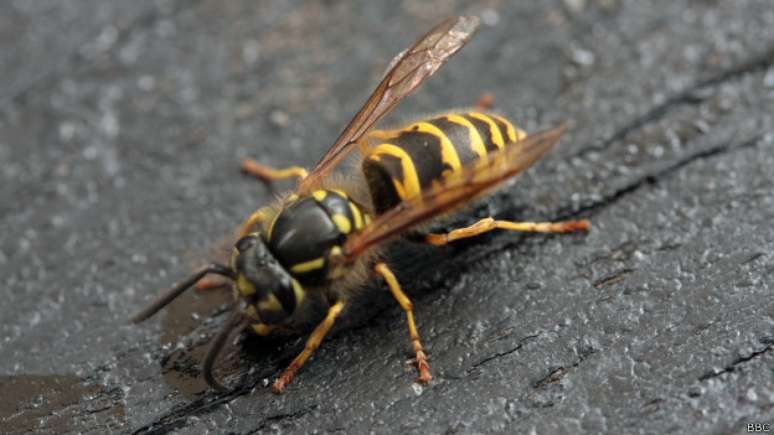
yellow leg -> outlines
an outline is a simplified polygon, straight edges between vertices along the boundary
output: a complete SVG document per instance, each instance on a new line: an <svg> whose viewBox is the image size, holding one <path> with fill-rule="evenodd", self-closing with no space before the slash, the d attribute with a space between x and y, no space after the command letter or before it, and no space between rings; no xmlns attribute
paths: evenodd
<svg viewBox="0 0 774 435"><path fill-rule="evenodd" d="M358 145L360 154L361 156L365 156L369 147L368 144L368 136L364 135L356 141L357 145Z"/></svg>
<svg viewBox="0 0 774 435"><path fill-rule="evenodd" d="M375 130L368 131L366 138L372 138L376 140L387 140L395 138L401 134L401 130Z"/></svg>
<svg viewBox="0 0 774 435"><path fill-rule="evenodd" d="M256 161L251 159L245 159L242 161L241 168L242 172L252 175L264 181L268 182L286 178L297 177L302 180L307 176L307 172L303 167L294 166L283 169L276 169L263 165Z"/></svg>
<svg viewBox="0 0 774 435"><path fill-rule="evenodd" d="M283 372L279 378L274 382L273 387L274 392L281 393L294 377L298 370L318 347L323 339L334 324L337 317L345 306L345 301L338 301L329 308L326 318L314 330L307 341L304 349L291 363Z"/></svg>
<svg viewBox="0 0 774 435"><path fill-rule="evenodd" d="M392 139L400 135L400 130L379 130L375 129L370 131L365 135L364 135L356 141L357 145L358 145L361 158L365 158L368 154L369 150L371 147L369 143L381 143L387 140Z"/></svg>
<svg viewBox="0 0 774 435"><path fill-rule="evenodd" d="M238 240L252 232L256 225L260 224L265 227L265 225L268 219L271 208L269 207L262 207L251 214L240 227L237 233L237 240Z"/></svg>
<svg viewBox="0 0 774 435"><path fill-rule="evenodd" d="M414 321L413 312L413 306L411 301L401 289L394 275L385 263L377 263L373 269L384 278L394 297L406 314L408 323L409 331L412 342L413 349L416 355L417 368L419 372L418 382L427 383L432 379L429 369L426 356L423 351L418 332Z"/></svg>
<svg viewBox="0 0 774 435"><path fill-rule="evenodd" d="M460 239L473 237L495 229L501 229L514 231L548 233L565 233L583 231L588 231L591 223L587 220L577 220L553 223L547 222L520 222L500 221L489 217L483 219L471 226L457 229L445 234L427 234L424 242L435 245L442 245Z"/></svg>

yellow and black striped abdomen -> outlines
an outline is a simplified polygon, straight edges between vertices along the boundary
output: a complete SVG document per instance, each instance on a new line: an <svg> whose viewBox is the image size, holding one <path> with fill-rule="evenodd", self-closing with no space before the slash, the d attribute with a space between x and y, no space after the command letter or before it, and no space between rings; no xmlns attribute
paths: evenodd
<svg viewBox="0 0 774 435"><path fill-rule="evenodd" d="M510 122L498 115L479 112L447 114L423 121L416 122L402 129L387 131L376 130L367 135L369 145L368 152L363 161L363 169L376 211L380 214L393 207L403 200L415 197L464 165L477 160L486 160L487 156L525 137L527 133L514 127Z"/></svg>

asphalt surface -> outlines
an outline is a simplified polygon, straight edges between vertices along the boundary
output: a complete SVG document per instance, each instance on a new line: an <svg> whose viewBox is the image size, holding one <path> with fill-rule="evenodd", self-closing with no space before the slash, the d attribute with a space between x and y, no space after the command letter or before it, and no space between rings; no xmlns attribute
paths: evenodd
<svg viewBox="0 0 774 435"><path fill-rule="evenodd" d="M274 433L747 433L748 424L774 424L774 154L774 12L770 0L706 1L612 0L429 2L351 6L348 2L159 1L109 2L7 2L0 6L0 360L0 427L3 433ZM208 259L243 218L276 193L238 173L238 161L247 155L277 166L313 164L371 91L390 59L443 17L476 13L485 22L476 38L391 116L388 124L474 103L485 91L496 95L495 108L529 131L569 119L571 129L553 153L505 189L457 217L458 224L489 215L505 219L547 220L589 218L594 224L589 235L531 236L497 233L438 249L397 244L389 254L410 296L435 379L428 387L416 385L404 315L383 285L373 282L282 396L266 387L303 346L302 338L266 343L244 336L228 347L218 372L235 390L220 394L206 389L198 369L208 342L227 317L228 291L191 292L149 322L131 326L127 319L157 293Z"/></svg>

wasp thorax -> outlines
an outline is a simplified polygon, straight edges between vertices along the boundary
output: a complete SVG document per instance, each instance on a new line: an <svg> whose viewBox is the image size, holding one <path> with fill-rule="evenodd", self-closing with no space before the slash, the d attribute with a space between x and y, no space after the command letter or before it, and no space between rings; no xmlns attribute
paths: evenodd
<svg viewBox="0 0 774 435"><path fill-rule="evenodd" d="M240 295L247 304L247 313L261 323L270 324L278 324L293 314L297 306L302 302L304 294L300 285L285 269L277 260L263 241L259 234L251 234L242 238L235 244L232 260L232 267L236 273L235 285Z"/></svg>

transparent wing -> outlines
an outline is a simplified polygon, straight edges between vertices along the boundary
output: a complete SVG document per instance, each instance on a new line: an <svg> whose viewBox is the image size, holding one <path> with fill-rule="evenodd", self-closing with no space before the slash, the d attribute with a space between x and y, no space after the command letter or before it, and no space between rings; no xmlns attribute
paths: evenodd
<svg viewBox="0 0 774 435"><path fill-rule="evenodd" d="M562 123L556 127L533 134L495 154L490 154L488 163L484 164L479 161L470 163L418 198L404 201L375 219L363 230L348 237L344 245L342 262L350 262L370 247L399 235L417 225L445 213L449 212L490 191L508 179L528 168L543 156L560 138L566 129L566 124Z"/></svg>
<svg viewBox="0 0 774 435"><path fill-rule="evenodd" d="M437 70L455 53L470 40L479 25L479 18L472 16L461 16L447 19L420 38L409 48L401 53L393 59L384 77L363 106L306 178L300 184L298 190L303 193L313 190L324 176L336 167L352 150L356 149L355 142L363 136L376 122L392 110L396 104L408 95Z"/></svg>

